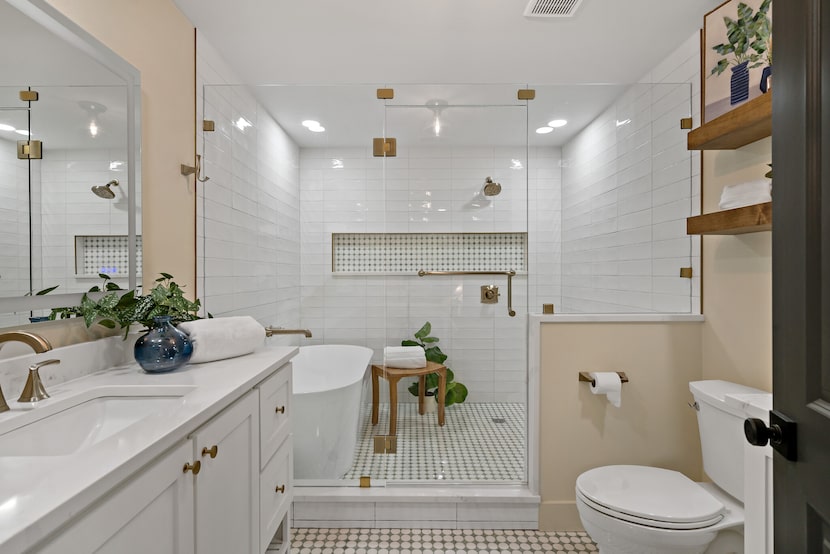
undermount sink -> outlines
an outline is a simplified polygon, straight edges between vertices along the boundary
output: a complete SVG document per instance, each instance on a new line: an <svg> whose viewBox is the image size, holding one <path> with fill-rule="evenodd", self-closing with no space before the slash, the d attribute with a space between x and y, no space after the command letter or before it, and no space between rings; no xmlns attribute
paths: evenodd
<svg viewBox="0 0 830 554"><path fill-rule="evenodd" d="M48 406L37 407L22 415L6 422L15 427L6 432L0 431L0 456L65 456L75 454L123 431L138 422L176 404L181 404L183 396L191 391L193 387L137 387L108 387L86 392L73 397L58 401Z"/></svg>

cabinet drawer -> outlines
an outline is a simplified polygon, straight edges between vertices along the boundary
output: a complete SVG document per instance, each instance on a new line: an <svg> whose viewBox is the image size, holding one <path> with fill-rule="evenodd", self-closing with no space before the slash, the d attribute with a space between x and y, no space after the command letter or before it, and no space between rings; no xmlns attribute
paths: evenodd
<svg viewBox="0 0 830 554"><path fill-rule="evenodd" d="M289 435L277 452L270 460L261 474L260 481L260 551L264 551L271 542L291 504L293 493L292 479L293 471L292 439ZM278 491L278 487L285 487Z"/></svg>
<svg viewBox="0 0 830 554"><path fill-rule="evenodd" d="M292 367L290 363L282 367L273 375L258 385L260 392L260 431L261 435L260 462L260 467L264 468L273 455L277 450L291 431L290 423L292 388Z"/></svg>

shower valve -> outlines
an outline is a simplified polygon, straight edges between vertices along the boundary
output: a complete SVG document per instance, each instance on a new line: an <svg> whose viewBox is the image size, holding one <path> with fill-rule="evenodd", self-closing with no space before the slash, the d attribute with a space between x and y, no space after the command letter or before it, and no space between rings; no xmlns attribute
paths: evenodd
<svg viewBox="0 0 830 554"><path fill-rule="evenodd" d="M480 302L484 304L494 304L498 303L498 298L499 294L498 290L498 286L490 285L481 285L481 293Z"/></svg>

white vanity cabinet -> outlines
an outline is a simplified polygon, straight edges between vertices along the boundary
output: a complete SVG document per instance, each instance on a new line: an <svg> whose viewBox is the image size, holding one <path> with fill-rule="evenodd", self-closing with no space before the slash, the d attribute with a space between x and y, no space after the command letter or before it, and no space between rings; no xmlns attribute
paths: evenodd
<svg viewBox="0 0 830 554"><path fill-rule="evenodd" d="M291 505L292 447L290 430L291 364L287 362L277 370L269 372L256 385L208 420L200 422L182 437L180 442L131 475L124 475L119 482L79 515L76 511L65 525L36 544L30 544L26 551L51 554L79 553L156 554L256 554L289 552L288 511Z"/></svg>
<svg viewBox="0 0 830 554"><path fill-rule="evenodd" d="M190 473L183 473L183 463L192 457L192 443L184 440L180 445L172 449L113 491L46 543L29 550L40 554L97 553L151 553L189 554L195 552L193 527L194 481Z"/></svg>
<svg viewBox="0 0 830 554"><path fill-rule="evenodd" d="M195 483L195 503L196 551L200 554L226 554L232 552L249 553L261 552L259 548L259 410L258 394L255 389L225 410L193 434L193 460L200 460L200 472L193 476Z"/></svg>

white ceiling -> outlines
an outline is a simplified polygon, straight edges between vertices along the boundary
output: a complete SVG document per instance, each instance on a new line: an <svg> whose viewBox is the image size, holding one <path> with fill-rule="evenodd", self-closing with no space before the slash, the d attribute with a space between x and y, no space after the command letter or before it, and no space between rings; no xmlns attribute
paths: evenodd
<svg viewBox="0 0 830 554"><path fill-rule="evenodd" d="M516 104L516 89L528 84L537 90L537 99L528 104L527 125L531 145L562 145L610 104L624 85L637 81L702 26L703 15L722 0L585 0L573 19L532 19L522 15L528 0L420 0L412 3L393 0L308 0L297 2L260 0L174 0L179 7L236 72L242 84L303 86L258 88L257 97L300 146L366 145L370 137L383 134L383 104L373 97L377 85L395 87L395 104L423 105L434 98L453 104ZM502 109L490 110L485 118L473 111L449 108L441 112L443 138L431 136L432 113L428 108L389 111L387 117L388 132L408 143L472 144L496 140L498 144L519 144L525 139L514 140L519 127L511 127L517 116ZM535 135L534 130L556 116L569 119L569 125L548 135ZM507 87L407 86L421 83L511 84ZM310 133L299 124L304 119L318 119L327 129L326 133Z"/></svg>

